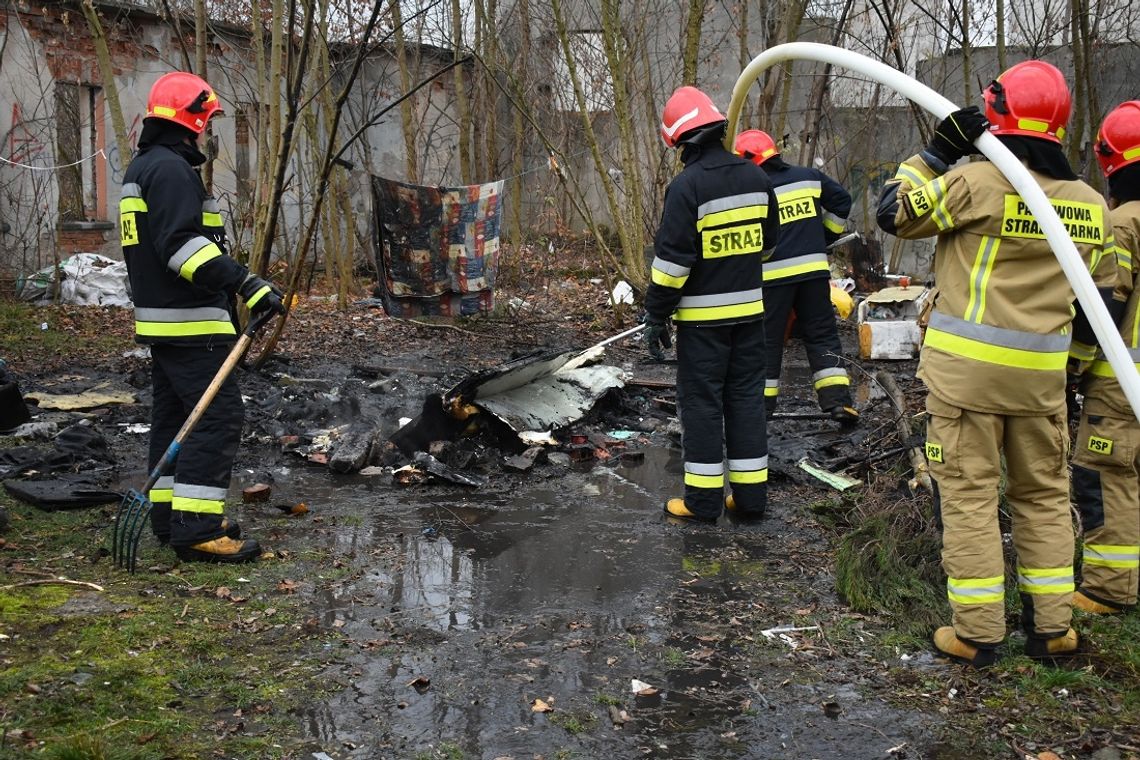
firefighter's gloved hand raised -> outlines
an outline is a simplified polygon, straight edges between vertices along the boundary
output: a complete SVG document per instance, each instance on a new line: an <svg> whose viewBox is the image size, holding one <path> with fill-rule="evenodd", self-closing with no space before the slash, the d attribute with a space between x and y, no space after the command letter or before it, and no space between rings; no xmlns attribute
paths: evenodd
<svg viewBox="0 0 1140 760"><path fill-rule="evenodd" d="M931 140L925 149L936 158L949 165L954 163L966 155L979 152L973 144L976 139L985 132L990 123L975 105L951 113L939 123Z"/></svg>
<svg viewBox="0 0 1140 760"><path fill-rule="evenodd" d="M246 278L237 292L253 315L268 310L278 314L283 314L285 310L282 300L283 295L279 289L271 283L251 273Z"/></svg>
<svg viewBox="0 0 1140 760"><path fill-rule="evenodd" d="M665 356L662 348L670 348L672 344L669 320L659 321L647 316L643 320L646 324L646 328L643 334L643 338L646 349L652 358L658 361L665 361Z"/></svg>

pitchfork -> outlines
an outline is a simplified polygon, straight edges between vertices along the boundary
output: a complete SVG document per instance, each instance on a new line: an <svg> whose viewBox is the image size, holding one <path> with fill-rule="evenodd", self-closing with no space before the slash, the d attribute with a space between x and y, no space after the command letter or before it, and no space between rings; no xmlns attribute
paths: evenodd
<svg viewBox="0 0 1140 760"><path fill-rule="evenodd" d="M122 500L115 520L112 544L112 556L117 567L124 568L135 573L138 545L153 505L149 498L149 492L176 459L183 443L196 425L250 344L255 333L277 314L274 310L267 310L252 318L215 376L168 447L141 490L130 489Z"/></svg>

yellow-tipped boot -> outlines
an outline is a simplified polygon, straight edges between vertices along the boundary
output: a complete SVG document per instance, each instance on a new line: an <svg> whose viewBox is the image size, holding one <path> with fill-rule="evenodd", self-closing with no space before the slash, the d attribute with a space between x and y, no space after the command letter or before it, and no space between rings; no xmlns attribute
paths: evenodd
<svg viewBox="0 0 1140 760"><path fill-rule="evenodd" d="M1050 638L1043 638L1035 636L1029 636L1026 641L1025 654L1030 658L1049 661L1070 656L1077 653L1080 648L1080 637L1074 629L1070 628L1062 635Z"/></svg>
<svg viewBox="0 0 1140 760"><path fill-rule="evenodd" d="M236 540L226 535L190 546L180 547L174 547L174 551L181 560L191 562L230 563L243 563L255 561L261 555L261 548L258 542L252 539Z"/></svg>
<svg viewBox="0 0 1140 760"><path fill-rule="evenodd" d="M716 517L706 517L698 515L689 510L685 503L683 498L672 498L667 501L664 508L666 515L670 517L688 521L707 523L716 523Z"/></svg>
<svg viewBox="0 0 1140 760"><path fill-rule="evenodd" d="M1082 590L1078 590L1073 594L1072 601L1072 606L1086 613L1097 615L1114 615L1123 613L1123 608L1116 607L1106 604L1087 595Z"/></svg>
<svg viewBox="0 0 1140 760"><path fill-rule="evenodd" d="M959 638L952 626L942 626L935 631L932 638L933 644L938 653L956 661L977 668L984 668L989 667L996 663L998 656L996 648L992 647L981 647Z"/></svg>

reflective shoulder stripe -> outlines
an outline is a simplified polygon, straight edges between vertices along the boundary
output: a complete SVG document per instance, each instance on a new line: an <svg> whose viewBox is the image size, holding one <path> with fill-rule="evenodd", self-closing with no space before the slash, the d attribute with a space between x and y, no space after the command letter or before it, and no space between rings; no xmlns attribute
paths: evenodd
<svg viewBox="0 0 1140 760"><path fill-rule="evenodd" d="M921 170L908 164L904 163L899 165L895 175L895 179L904 179L911 183L912 187L918 187L926 184L929 180Z"/></svg>
<svg viewBox="0 0 1140 760"><path fill-rule="evenodd" d="M775 188L775 193L777 200L781 204L805 198L819 198L821 194L821 186L818 181L808 180L803 181L794 182Z"/></svg>

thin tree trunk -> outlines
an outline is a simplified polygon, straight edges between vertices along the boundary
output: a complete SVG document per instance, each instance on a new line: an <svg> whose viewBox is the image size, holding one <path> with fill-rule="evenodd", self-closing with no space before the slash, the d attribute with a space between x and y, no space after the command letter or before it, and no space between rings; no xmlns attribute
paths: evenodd
<svg viewBox="0 0 1140 760"><path fill-rule="evenodd" d="M970 0L962 0L961 14L962 43L961 47L963 86L963 102L971 103L971 59L970 36Z"/></svg>
<svg viewBox="0 0 1140 760"><path fill-rule="evenodd" d="M817 148L821 129L823 102L827 92L831 66L829 64L824 66L822 74L813 85L812 99L809 112L805 121L806 124L800 151L800 164L811 165L817 153ZM852 8L854 0L846 0L836 26L833 32L831 42L832 46L838 46L842 38L849 14Z"/></svg>
<svg viewBox="0 0 1140 760"><path fill-rule="evenodd" d="M697 82L700 46L705 7L705 0L689 0L687 18L684 34L683 66L682 71L681 84L696 86Z"/></svg>
<svg viewBox="0 0 1140 760"><path fill-rule="evenodd" d="M195 74L208 81L207 55L209 30L207 24L206 0L195 0L195 49L196 59ZM213 158L212 151L207 148L203 152L207 155L208 159L202 168L202 179L208 193L212 193L213 169ZM208 122L203 133L206 146L209 145L212 138L212 127Z"/></svg>
<svg viewBox="0 0 1140 760"><path fill-rule="evenodd" d="M1006 11L1005 0L996 0L996 43L998 62L998 68L999 72L1004 72L1006 68L1006 45L1005 22L1005 13Z"/></svg>
<svg viewBox="0 0 1140 760"><path fill-rule="evenodd" d="M513 113L514 137L513 164L513 199L511 221L513 241L520 246L523 240L522 218L523 210L524 187L523 183L524 157L527 140L527 129L522 108L514 108ZM531 20L528 0L518 0L519 23L521 32L519 54L518 60L526 62L530 60L531 50Z"/></svg>
<svg viewBox="0 0 1140 760"><path fill-rule="evenodd" d="M125 167L133 151L129 141L118 93L117 85L114 76L114 68L105 32L95 7L93 0L83 0L81 6L91 32L101 77L104 97L110 117L120 159Z"/></svg>
<svg viewBox="0 0 1140 760"><path fill-rule="evenodd" d="M458 120L458 151L461 179L462 183L469 185L474 183L470 141L472 124L464 66L455 66L454 71L455 95ZM461 11L460 0L451 0L452 17L452 41L455 61L463 59L463 20Z"/></svg>
<svg viewBox="0 0 1140 760"><path fill-rule="evenodd" d="M407 182L420 184L414 113L415 100L410 98L400 104L401 122L405 147L405 163ZM406 49L406 41L403 24L400 2L391 2L389 8L395 39L396 56L402 92L408 92L412 83L412 78L409 70Z"/></svg>

